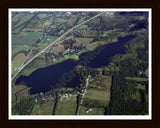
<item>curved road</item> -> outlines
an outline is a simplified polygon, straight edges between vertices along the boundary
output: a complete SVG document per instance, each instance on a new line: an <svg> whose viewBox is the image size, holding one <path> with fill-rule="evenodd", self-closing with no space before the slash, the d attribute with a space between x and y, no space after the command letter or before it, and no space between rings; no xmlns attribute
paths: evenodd
<svg viewBox="0 0 160 128"><path fill-rule="evenodd" d="M103 14L105 12L103 12L99 14L81 23L72 28L66 32L57 39L51 43L43 49L37 54L26 63L22 66L19 70L12 78L12 81L23 69L24 68L33 60L46 50L56 42L58 41L70 32L74 29L80 26L93 19Z"/></svg>

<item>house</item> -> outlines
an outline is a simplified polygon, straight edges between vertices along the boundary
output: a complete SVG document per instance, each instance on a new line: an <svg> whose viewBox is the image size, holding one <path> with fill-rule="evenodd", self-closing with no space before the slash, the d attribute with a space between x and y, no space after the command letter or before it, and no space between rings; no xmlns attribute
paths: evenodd
<svg viewBox="0 0 160 128"><path fill-rule="evenodd" d="M90 112L91 110L92 112L92 108L91 108L87 110L86 113Z"/></svg>

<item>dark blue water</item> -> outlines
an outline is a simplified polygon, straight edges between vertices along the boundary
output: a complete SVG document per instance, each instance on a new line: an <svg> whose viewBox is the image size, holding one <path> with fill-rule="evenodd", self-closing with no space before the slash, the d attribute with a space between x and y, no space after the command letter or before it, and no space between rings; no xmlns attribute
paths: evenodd
<svg viewBox="0 0 160 128"><path fill-rule="evenodd" d="M23 83L26 85L31 87L30 93L33 94L41 92L46 92L50 90L51 88L64 87L69 87L73 88L76 87L79 82L79 75L77 74L73 77L68 77L70 76L66 74L68 73L77 65L83 65L89 67L96 68L104 66L109 64L109 58L112 57L117 54L124 54L125 52L123 45L137 36L134 35L131 35L127 36L118 38L118 42L116 42L98 47L93 51L91 52L82 53L79 57L80 58L79 61L76 61L72 59L69 59L60 63L55 64L47 67L38 69L33 72L28 76L20 76L16 81L16 85ZM63 78L62 80L62 76L66 76L65 77L66 82Z"/></svg>

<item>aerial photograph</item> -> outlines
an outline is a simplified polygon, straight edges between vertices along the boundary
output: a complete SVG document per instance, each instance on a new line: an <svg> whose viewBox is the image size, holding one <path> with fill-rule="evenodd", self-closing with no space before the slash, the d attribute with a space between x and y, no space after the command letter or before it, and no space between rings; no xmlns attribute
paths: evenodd
<svg viewBox="0 0 160 128"><path fill-rule="evenodd" d="M149 69L149 11L123 11L105 10L99 11L93 10L89 11L85 10L80 11L75 9L67 10L43 10L17 10L11 10L11 23L10 55L11 63L10 68L11 72L10 76L11 80L10 89L10 102L11 106L10 111L12 116L22 115L33 116L58 116L69 115L76 116L88 116L103 115L104 117L116 115L138 115L145 116L149 115Z"/></svg>

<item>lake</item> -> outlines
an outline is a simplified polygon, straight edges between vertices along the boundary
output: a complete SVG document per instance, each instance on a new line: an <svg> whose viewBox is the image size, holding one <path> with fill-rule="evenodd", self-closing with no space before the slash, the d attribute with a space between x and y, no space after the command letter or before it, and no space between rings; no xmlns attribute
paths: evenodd
<svg viewBox="0 0 160 128"><path fill-rule="evenodd" d="M52 89L53 88L57 88L57 84L64 73L67 73L71 71L75 66L80 64L88 67L97 68L104 66L109 64L109 60L111 56L112 57L117 54L124 54L125 52L125 48L122 46L126 43L136 37L136 35L130 35L123 37L119 37L117 42L115 42L98 47L93 51L89 52L82 53L79 57L79 60L68 59L68 60L62 62L43 68L38 69L34 71L28 76L21 76L18 78L17 79L15 83L17 85L21 83L23 83L28 86L31 87L30 93L33 94L41 92L46 92ZM79 82L79 77L77 73L75 77L74 77L69 81L65 82L65 84L61 84L61 87L66 87L75 88Z"/></svg>

